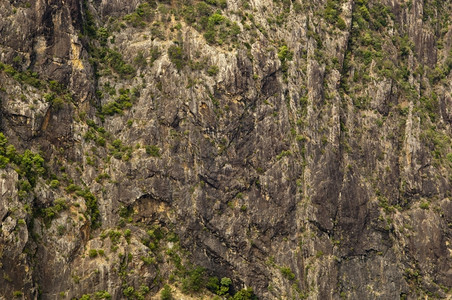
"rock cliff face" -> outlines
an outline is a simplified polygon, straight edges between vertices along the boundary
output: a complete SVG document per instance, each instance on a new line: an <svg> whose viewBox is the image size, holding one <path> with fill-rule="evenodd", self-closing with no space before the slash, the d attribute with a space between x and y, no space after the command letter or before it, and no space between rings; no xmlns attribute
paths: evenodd
<svg viewBox="0 0 452 300"><path fill-rule="evenodd" d="M169 282L175 298L197 299L233 296L237 299L252 299L250 287L259 299L387 299L450 298L452 291L452 142L452 32L449 18L452 8L450 1L298 0L114 1L98 0L14 0L0 2L0 201L0 299L160 299L161 288Z"/></svg>

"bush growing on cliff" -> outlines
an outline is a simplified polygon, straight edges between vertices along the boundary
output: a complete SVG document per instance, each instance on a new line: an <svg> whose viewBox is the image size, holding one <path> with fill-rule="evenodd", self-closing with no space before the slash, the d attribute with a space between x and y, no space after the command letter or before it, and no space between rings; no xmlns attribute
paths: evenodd
<svg viewBox="0 0 452 300"><path fill-rule="evenodd" d="M286 81L287 77L289 65L288 67L288 61L291 61L293 57L293 52L289 50L287 46L285 45L283 45L279 47L277 55L281 62L281 70L284 78Z"/></svg>
<svg viewBox="0 0 452 300"><path fill-rule="evenodd" d="M218 66L213 65L209 67L207 71L208 75L210 76L214 76L218 74L219 70Z"/></svg>
<svg viewBox="0 0 452 300"><path fill-rule="evenodd" d="M220 286L217 292L218 295L225 295L225 296L229 294L229 290L230 286L232 283L231 279L226 277L223 277L220 282L221 285Z"/></svg>
<svg viewBox="0 0 452 300"><path fill-rule="evenodd" d="M123 291L124 296L126 296L128 298L133 296L134 292L134 288L132 286L128 286L124 288Z"/></svg>
<svg viewBox="0 0 452 300"><path fill-rule="evenodd" d="M86 213L90 216L91 220L91 227L92 229L96 229L100 227L101 223L100 214L97 199L89 190L85 190L83 197L85 200L86 205L87 209Z"/></svg>
<svg viewBox="0 0 452 300"><path fill-rule="evenodd" d="M122 114L123 110L132 107L132 102L134 98L129 89L120 89L119 92L120 93L119 97L112 101L102 106L100 114L102 115L106 115L111 116L117 114Z"/></svg>
<svg viewBox="0 0 452 300"><path fill-rule="evenodd" d="M98 256L98 251L95 249L90 249L89 252L89 256L90 258L94 258Z"/></svg>
<svg viewBox="0 0 452 300"><path fill-rule="evenodd" d="M182 281L182 291L183 293L198 292L204 287L204 274L205 270L201 267L195 267L191 269L190 269L185 272L185 276Z"/></svg>
<svg viewBox="0 0 452 300"><path fill-rule="evenodd" d="M178 70L181 70L185 65L185 60L182 47L177 45L171 45L168 49L168 55L171 62L175 65Z"/></svg>
<svg viewBox="0 0 452 300"><path fill-rule="evenodd" d="M99 291L95 293L94 292L94 296L96 300L99 299L99 300L102 299L110 299L112 298L109 292L105 291Z"/></svg>
<svg viewBox="0 0 452 300"><path fill-rule="evenodd" d="M0 155L0 169L2 169L6 168L7 164L8 166L9 161L10 160L6 157L2 155Z"/></svg>
<svg viewBox="0 0 452 300"><path fill-rule="evenodd" d="M295 279L295 275L289 267L281 267L280 270L284 277L285 277L290 280L294 280Z"/></svg>
<svg viewBox="0 0 452 300"><path fill-rule="evenodd" d="M216 293L219 288L219 281L218 277L212 276L214 277L209 277L206 285L207 289L208 289L213 292Z"/></svg>
<svg viewBox="0 0 452 300"><path fill-rule="evenodd" d="M3 133L0 132L0 155L5 155L6 153L6 149L8 142L7 138L5 137Z"/></svg>
<svg viewBox="0 0 452 300"><path fill-rule="evenodd" d="M4 135L4 134L0 132L0 168L6 168L6 167L10 160L7 156L5 156L7 151L7 147L8 141Z"/></svg>
<svg viewBox="0 0 452 300"><path fill-rule="evenodd" d="M97 32L96 28L97 28L94 17L90 11L88 7L88 1L83 1L83 11L85 12L84 17L84 22L82 25L82 33L92 38L95 38Z"/></svg>
<svg viewBox="0 0 452 300"><path fill-rule="evenodd" d="M153 46L150 51L149 54L150 52L150 65L151 67L153 63L159 58L161 54L158 47L157 46Z"/></svg>
<svg viewBox="0 0 452 300"><path fill-rule="evenodd" d="M165 285L161 293L161 295L160 299L163 300L172 300L174 299L172 295L171 287L169 285Z"/></svg>
<svg viewBox="0 0 452 300"><path fill-rule="evenodd" d="M124 61L121 54L120 53L116 51L111 49L106 49L107 52L104 59L107 64L115 71L122 76L126 77L130 77L135 74L135 69Z"/></svg>
<svg viewBox="0 0 452 300"><path fill-rule="evenodd" d="M338 21L340 12L341 12L340 5L339 1L335 0L328 0L324 11L324 17L329 23L334 24Z"/></svg>
<svg viewBox="0 0 452 300"><path fill-rule="evenodd" d="M246 288L237 292L232 298L232 300L256 300L258 299L256 295L254 293L252 288Z"/></svg>
<svg viewBox="0 0 452 300"><path fill-rule="evenodd" d="M135 57L133 61L136 66L140 68L143 68L147 66L147 62L145 57L143 51L139 51Z"/></svg>
<svg viewBox="0 0 452 300"><path fill-rule="evenodd" d="M44 164L44 160L39 154L35 154L30 150L26 149L24 154L20 156L20 161L19 165L20 169L19 173L22 177L26 177L32 186L34 186L36 182L37 177L43 175L45 172Z"/></svg>
<svg viewBox="0 0 452 300"><path fill-rule="evenodd" d="M160 148L158 146L154 145L147 145L145 149L147 154L153 157L160 157Z"/></svg>

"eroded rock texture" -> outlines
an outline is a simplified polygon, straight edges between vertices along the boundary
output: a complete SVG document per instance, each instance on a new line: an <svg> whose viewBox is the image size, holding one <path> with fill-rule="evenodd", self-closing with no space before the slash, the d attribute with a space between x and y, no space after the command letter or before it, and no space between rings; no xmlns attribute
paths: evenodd
<svg viewBox="0 0 452 300"><path fill-rule="evenodd" d="M214 298L215 289L203 289L208 276L231 278L230 295L249 286L260 299L388 299L449 298L452 292L452 219L451 186L452 57L451 4L447 1L260 0L256 1L68 1L1 1L0 6L0 128L8 141L0 138L0 299L78 299L90 295L91 299L157 299L165 282L195 298ZM197 265L205 269L199 289L192 281Z"/></svg>

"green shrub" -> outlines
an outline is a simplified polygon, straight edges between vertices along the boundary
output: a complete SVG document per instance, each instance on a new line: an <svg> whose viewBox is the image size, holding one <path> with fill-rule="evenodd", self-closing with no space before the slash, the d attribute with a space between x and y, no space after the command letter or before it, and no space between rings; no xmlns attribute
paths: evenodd
<svg viewBox="0 0 452 300"><path fill-rule="evenodd" d="M324 17L329 23L334 24L338 21L339 15L341 10L340 9L340 3L336 0L328 0L324 11Z"/></svg>
<svg viewBox="0 0 452 300"><path fill-rule="evenodd" d="M23 177L27 178L30 184L34 187L36 182L37 177L43 175L45 172L44 164L44 160L39 154L35 154L31 151L27 149L23 154L18 157L19 170L19 174Z"/></svg>
<svg viewBox="0 0 452 300"><path fill-rule="evenodd" d="M90 216L91 226L92 229L96 229L100 227L101 225L100 213L99 211L97 199L89 190L85 190L84 193L83 197L85 200L85 202L87 209L86 213Z"/></svg>
<svg viewBox="0 0 452 300"><path fill-rule="evenodd" d="M120 238L122 235L120 231L110 230L108 234L110 239L112 243L113 244L115 245L119 243Z"/></svg>
<svg viewBox="0 0 452 300"><path fill-rule="evenodd" d="M160 157L160 148L158 146L154 145L149 145L144 149L146 149L146 153L151 156L156 157Z"/></svg>
<svg viewBox="0 0 452 300"><path fill-rule="evenodd" d="M294 280L295 279L295 275L289 267L281 267L280 270L284 277L285 277L290 280Z"/></svg>
<svg viewBox="0 0 452 300"><path fill-rule="evenodd" d="M161 293L161 295L160 299L163 300L172 300L174 299L172 295L172 291L169 285L165 285Z"/></svg>
<svg viewBox="0 0 452 300"><path fill-rule="evenodd" d="M150 65L152 66L153 63L159 58L161 54L158 47L157 46L153 46L150 51Z"/></svg>
<svg viewBox="0 0 452 300"><path fill-rule="evenodd" d="M89 252L89 256L90 258L94 258L97 257L98 253L96 249L90 249Z"/></svg>
<svg viewBox="0 0 452 300"><path fill-rule="evenodd" d="M127 15L122 18L134 27L145 27L146 25L146 23L142 20L141 15L140 17L137 13L134 13Z"/></svg>
<svg viewBox="0 0 452 300"><path fill-rule="evenodd" d="M207 71L208 75L210 76L214 76L218 74L219 70L218 66L213 65L209 67Z"/></svg>
<svg viewBox="0 0 452 300"><path fill-rule="evenodd" d="M58 188L60 184L58 180L54 179L56 180L52 180L50 183L50 187L53 189L54 189Z"/></svg>
<svg viewBox="0 0 452 300"><path fill-rule="evenodd" d="M103 47L107 46L109 36L111 35L105 27L101 27L96 31L97 38L101 46Z"/></svg>
<svg viewBox="0 0 452 300"><path fill-rule="evenodd" d="M104 61L119 74L122 76L126 77L130 77L135 74L135 69L130 65L124 62L122 55L118 52L114 50L110 49L108 49Z"/></svg>
<svg viewBox="0 0 452 300"><path fill-rule="evenodd" d="M148 22L152 20L154 13L154 11L150 3L144 3L140 4L137 8L136 11L130 14L125 16L123 19L129 23L134 27L142 27L146 26L146 22Z"/></svg>
<svg viewBox="0 0 452 300"><path fill-rule="evenodd" d="M131 94L130 90L128 89L120 89L119 92L120 93L119 97L115 99L115 100L104 105L101 109L101 115L107 115L111 116L117 114L122 114L123 110L132 107L132 101L134 100L135 96L136 95Z"/></svg>
<svg viewBox="0 0 452 300"><path fill-rule="evenodd" d="M0 169L2 169L6 168L6 167L8 164L10 160L9 159L9 158L2 155L0 155Z"/></svg>
<svg viewBox="0 0 452 300"><path fill-rule="evenodd" d="M155 264L155 262L156 262L154 258L150 257L143 257L145 256L141 257L141 260L147 265Z"/></svg>
<svg viewBox="0 0 452 300"><path fill-rule="evenodd" d="M232 283L231 279L226 277L223 277L220 282L221 285L220 286L218 290L217 289L217 294L221 296L222 295L228 295L229 293L229 288Z"/></svg>
<svg viewBox="0 0 452 300"><path fill-rule="evenodd" d="M276 156L277 160L279 160L286 156L290 156L291 155L291 151L289 150L283 150L281 153Z"/></svg>
<svg viewBox="0 0 452 300"><path fill-rule="evenodd" d="M132 297L134 293L134 288L131 286L127 286L129 287L125 287L123 290L123 294L127 297Z"/></svg>
<svg viewBox="0 0 452 300"><path fill-rule="evenodd" d="M115 139L112 143L112 146L117 149L121 149L122 143L123 142L119 139Z"/></svg>
<svg viewBox="0 0 452 300"><path fill-rule="evenodd" d="M218 25L224 22L227 19L224 16L218 13L215 13L209 17L208 20L208 28L212 28L216 25Z"/></svg>
<svg viewBox="0 0 452 300"><path fill-rule="evenodd" d="M97 33L95 21L93 16L88 7L87 1L83 1L83 8L85 12L84 21L82 25L82 33L92 38L96 38L96 33Z"/></svg>
<svg viewBox="0 0 452 300"><path fill-rule="evenodd" d="M256 295L254 293L252 288L248 288L238 291L232 298L232 300L256 300L258 299Z"/></svg>
<svg viewBox="0 0 452 300"><path fill-rule="evenodd" d="M19 55L18 55L14 57L13 60L13 64L19 66L20 68L20 66L23 62L23 58Z"/></svg>
<svg viewBox="0 0 452 300"><path fill-rule="evenodd" d="M140 293L143 295L145 295L150 292L150 288L147 286L143 284L142 284L139 289L140 289Z"/></svg>
<svg viewBox="0 0 452 300"><path fill-rule="evenodd" d="M52 107L56 110L58 111L63 108L64 104L64 100L60 97L55 97L51 103Z"/></svg>
<svg viewBox="0 0 452 300"><path fill-rule="evenodd" d="M216 41L216 33L215 31L211 29L211 30L206 31L204 34L204 38L206 39L207 43L212 44L214 44Z"/></svg>
<svg viewBox="0 0 452 300"><path fill-rule="evenodd" d="M98 137L96 140L96 144L98 144L100 146L104 147L106 145L106 141L105 138L101 137Z"/></svg>
<svg viewBox="0 0 452 300"><path fill-rule="evenodd" d="M8 140L7 139L1 131L0 134L0 155L5 155L6 153L6 149L8 144Z"/></svg>
<svg viewBox="0 0 452 300"><path fill-rule="evenodd" d="M59 213L67 208L67 204L65 199L61 198L55 200L53 205L49 207L40 209L38 211L40 216L44 219L44 223L49 227L53 219L57 217Z"/></svg>
<svg viewBox="0 0 452 300"><path fill-rule="evenodd" d="M171 45L168 49L168 53L170 61L175 65L178 70L181 70L185 65L185 57L183 53L183 49L181 46L175 45Z"/></svg>
<svg viewBox="0 0 452 300"><path fill-rule="evenodd" d="M64 86L62 84L55 80L50 80L49 83L49 89L54 92L59 94L63 93L64 89Z"/></svg>
<svg viewBox="0 0 452 300"><path fill-rule="evenodd" d="M219 290L219 280L218 278L214 276L215 277L209 277L207 282L206 287L211 291L215 293Z"/></svg>
<svg viewBox="0 0 452 300"><path fill-rule="evenodd" d="M336 23L339 29L341 30L345 30L346 28L346 24L343 18L339 17L338 16L337 22L338 23Z"/></svg>
<svg viewBox="0 0 452 300"><path fill-rule="evenodd" d="M135 65L142 68L146 67L147 63L146 58L145 59L143 51L139 51L135 57L133 61Z"/></svg>
<svg viewBox="0 0 452 300"><path fill-rule="evenodd" d="M286 45L282 45L278 50L278 58L282 61L288 61L292 60L293 56L293 52L289 50L287 46Z"/></svg>
<svg viewBox="0 0 452 300"><path fill-rule="evenodd" d="M68 185L65 190L67 191L65 192L72 193L81 189L80 187L72 183Z"/></svg>
<svg viewBox="0 0 452 300"><path fill-rule="evenodd" d="M99 291L94 293L94 296L96 300L99 299L111 299L112 297L109 292L105 291Z"/></svg>
<svg viewBox="0 0 452 300"><path fill-rule="evenodd" d="M427 210L429 209L429 203L427 202L422 202L420 205L421 210L422 209Z"/></svg>
<svg viewBox="0 0 452 300"><path fill-rule="evenodd" d="M182 281L182 292L185 293L196 292L200 291L204 284L204 269L201 267L197 267L190 269L186 272L185 276Z"/></svg>
<svg viewBox="0 0 452 300"><path fill-rule="evenodd" d="M57 228L57 232L59 236L65 235L64 234L66 230L66 227L63 225L59 225Z"/></svg>
<svg viewBox="0 0 452 300"><path fill-rule="evenodd" d="M279 47L277 55L281 62L281 70L283 74L284 79L287 79L288 65L288 61L292 60L293 56L293 52L289 50L287 46L285 45L281 45L283 46Z"/></svg>
<svg viewBox="0 0 452 300"><path fill-rule="evenodd" d="M450 164L451 163L452 165L452 152L450 153L448 153L446 157Z"/></svg>
<svg viewBox="0 0 452 300"><path fill-rule="evenodd" d="M63 198L59 198L54 201L54 205L56 212L59 212L67 208L67 203L65 199Z"/></svg>

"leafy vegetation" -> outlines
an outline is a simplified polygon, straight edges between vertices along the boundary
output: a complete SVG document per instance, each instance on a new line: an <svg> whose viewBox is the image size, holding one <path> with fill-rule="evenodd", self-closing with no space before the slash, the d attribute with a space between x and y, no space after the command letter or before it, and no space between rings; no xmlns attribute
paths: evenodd
<svg viewBox="0 0 452 300"><path fill-rule="evenodd" d="M106 291L98 291L92 294L85 294L80 297L79 300L95 300L110 299L112 298L110 293Z"/></svg>
<svg viewBox="0 0 452 300"><path fill-rule="evenodd" d="M295 275L289 267L281 267L280 270L281 272L284 276L285 277L290 280L294 280L295 279Z"/></svg>
<svg viewBox="0 0 452 300"><path fill-rule="evenodd" d="M94 258L98 256L98 251L95 249L90 249L89 252L89 256L90 258Z"/></svg>
<svg viewBox="0 0 452 300"><path fill-rule="evenodd" d="M181 70L185 65L186 64L186 60L184 55L182 46L176 45L171 45L168 49L168 55L170 60L175 66L178 70Z"/></svg>
<svg viewBox="0 0 452 300"><path fill-rule="evenodd" d="M220 69L216 66L213 65L209 67L207 71L208 75L210 76L214 76L218 74L219 70Z"/></svg>
<svg viewBox="0 0 452 300"><path fill-rule="evenodd" d="M279 47L277 55L281 62L281 70L283 74L284 79L286 80L288 75L288 61L291 61L293 57L293 52L288 49L287 45L283 45Z"/></svg>
<svg viewBox="0 0 452 300"><path fill-rule="evenodd" d="M200 32L204 32L204 37L209 44L216 44L221 45L225 43L235 42L239 33L241 32L239 25L235 22L230 21L229 19L222 14L221 10L215 9L215 5L222 8L226 7L226 1L215 2L217 1L201 1L193 5L187 5L182 9L182 13L186 22L191 25Z"/></svg>
<svg viewBox="0 0 452 300"><path fill-rule="evenodd" d="M340 15L341 11L341 1L335 0L328 0L324 11L324 18L330 23L334 25L337 25L339 29L344 30L346 26L345 22L341 17Z"/></svg>
<svg viewBox="0 0 452 300"><path fill-rule="evenodd" d="M200 291L204 286L204 274L205 270L203 268L199 267L194 267L186 270L184 276L182 280L182 292L187 293L195 292L195 293Z"/></svg>
<svg viewBox="0 0 452 300"><path fill-rule="evenodd" d="M172 300L174 299L172 295L172 291L170 286L169 285L165 285L161 293L161 295L160 299L163 300Z"/></svg>
<svg viewBox="0 0 452 300"><path fill-rule="evenodd" d="M153 20L154 12L154 7L149 3L146 2L139 4L135 12L132 13L125 16L123 19L134 27L145 27L147 22L149 22Z"/></svg>
<svg viewBox="0 0 452 300"><path fill-rule="evenodd" d="M136 70L129 64L125 63L120 53L116 51L111 49L107 49L104 57L103 58L103 62L104 62L109 65L112 69L122 76L127 77L131 77L135 74Z"/></svg>
<svg viewBox="0 0 452 300"><path fill-rule="evenodd" d="M30 193L35 186L38 178L44 176L46 172L44 161L40 154L34 153L27 148L22 155L18 153L13 145L9 145L7 140L3 133L0 132L0 168L6 168L11 163L15 165L15 171L19 174L18 189L19 198L23 199Z"/></svg>
<svg viewBox="0 0 452 300"><path fill-rule="evenodd" d="M254 293L252 288L244 288L236 293L232 298L232 300L256 300L258 299L256 295Z"/></svg>
<svg viewBox="0 0 452 300"><path fill-rule="evenodd" d="M30 71L24 72L19 71L14 68L15 67L0 62L0 71L3 71L14 79L19 82L24 83L39 89L46 86L46 82L42 80L40 80L38 74L35 72Z"/></svg>
<svg viewBox="0 0 452 300"><path fill-rule="evenodd" d="M51 223L52 220L57 217L60 212L64 210L68 207L66 200L62 198L60 198L55 200L52 206L45 208L38 209L38 215L39 215L44 219L44 223L49 227Z"/></svg>
<svg viewBox="0 0 452 300"><path fill-rule="evenodd" d="M158 146L154 145L147 145L145 149L147 154L153 157L160 157L160 148Z"/></svg>
<svg viewBox="0 0 452 300"><path fill-rule="evenodd" d="M120 89L119 90L119 97L118 97L114 100L102 106L100 113L100 116L104 116L106 115L111 116L117 114L122 114L124 110L129 108L132 107L132 103L135 99L137 95L137 91L135 90L132 91L133 93L128 89L124 89L122 88Z"/></svg>

